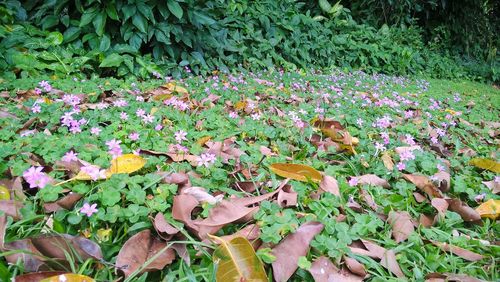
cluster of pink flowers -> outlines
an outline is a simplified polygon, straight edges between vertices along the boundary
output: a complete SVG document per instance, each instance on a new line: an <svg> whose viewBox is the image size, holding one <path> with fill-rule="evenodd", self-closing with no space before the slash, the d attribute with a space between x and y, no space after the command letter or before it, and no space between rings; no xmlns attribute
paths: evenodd
<svg viewBox="0 0 500 282"><path fill-rule="evenodd" d="M121 141L119 140L112 139L112 140L106 142L106 144L108 147L108 153L110 154L115 158L122 155L123 153L123 152L120 146Z"/></svg>
<svg viewBox="0 0 500 282"><path fill-rule="evenodd" d="M168 106L172 106L176 109L180 111L187 111L185 110L189 109L189 104L181 100L174 96L164 101L164 104Z"/></svg>
<svg viewBox="0 0 500 282"><path fill-rule="evenodd" d="M216 155L209 153L202 153L198 158L198 164L196 164L200 167L203 166L208 167L215 163L216 159Z"/></svg>
<svg viewBox="0 0 500 282"><path fill-rule="evenodd" d="M24 180L30 185L30 188L44 188L51 180L51 178L46 174L42 172L43 168L44 167L37 167L31 166L28 170L24 171L23 176Z"/></svg>
<svg viewBox="0 0 500 282"><path fill-rule="evenodd" d="M52 91L53 88L52 87L49 82L48 82L44 80L40 82L39 81L39 86L43 88L46 92L48 92Z"/></svg>
<svg viewBox="0 0 500 282"><path fill-rule="evenodd" d="M95 181L101 179L105 179L106 177L106 170L105 170L93 165L89 165L82 167L80 170L87 174Z"/></svg>
<svg viewBox="0 0 500 282"><path fill-rule="evenodd" d="M183 142L181 141L187 140L186 135L187 137L187 132L183 130L180 130L174 133L175 139L179 144Z"/></svg>
<svg viewBox="0 0 500 282"><path fill-rule="evenodd" d="M65 162L77 161L79 160L77 156L78 156L78 154L73 152L74 151L70 151L68 152L63 156L61 160Z"/></svg>

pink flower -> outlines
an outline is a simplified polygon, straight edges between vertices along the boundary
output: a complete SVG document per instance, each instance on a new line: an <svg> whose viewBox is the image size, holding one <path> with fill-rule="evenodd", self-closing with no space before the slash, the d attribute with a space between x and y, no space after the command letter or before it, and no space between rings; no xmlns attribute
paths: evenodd
<svg viewBox="0 0 500 282"><path fill-rule="evenodd" d="M41 111L41 106L37 104L36 104L32 106L31 111L34 113L40 113Z"/></svg>
<svg viewBox="0 0 500 282"><path fill-rule="evenodd" d="M397 169L400 171L404 170L406 167L405 163L401 162L400 161L397 165Z"/></svg>
<svg viewBox="0 0 500 282"><path fill-rule="evenodd" d="M251 115L251 118L254 120L260 120L261 116L259 113L255 113Z"/></svg>
<svg viewBox="0 0 500 282"><path fill-rule="evenodd" d="M413 137L409 134L406 134L405 137L405 143L406 143L411 146L417 145L416 144Z"/></svg>
<svg viewBox="0 0 500 282"><path fill-rule="evenodd" d="M149 114L142 116L143 121L146 123L152 123L154 120L154 116L153 116Z"/></svg>
<svg viewBox="0 0 500 282"><path fill-rule="evenodd" d="M120 147L116 147L111 149L107 152L112 155L113 159L115 159L117 157L122 155L123 153L122 149Z"/></svg>
<svg viewBox="0 0 500 282"><path fill-rule="evenodd" d="M120 99L115 101L114 100L113 105L116 107L124 107L128 105L128 102L126 100Z"/></svg>
<svg viewBox="0 0 500 282"><path fill-rule="evenodd" d="M80 170L87 174L95 181L101 179L105 179L106 177L106 172L105 170L93 165L87 165L83 167Z"/></svg>
<svg viewBox="0 0 500 282"><path fill-rule="evenodd" d="M34 91L36 95L40 95L42 92L43 91L39 88L35 88Z"/></svg>
<svg viewBox="0 0 500 282"><path fill-rule="evenodd" d="M229 113L229 117L233 119L236 119L238 116L239 115L235 112L233 111Z"/></svg>
<svg viewBox="0 0 500 282"><path fill-rule="evenodd" d="M408 150L404 151L400 154L400 160L403 161L414 160L415 158L415 156L412 151Z"/></svg>
<svg viewBox="0 0 500 282"><path fill-rule="evenodd" d="M130 140L135 141L139 140L140 136L137 132L132 132L134 133L129 134L129 136L128 136Z"/></svg>
<svg viewBox="0 0 500 282"><path fill-rule="evenodd" d="M145 101L143 100L145 99L141 96L136 96L136 101L141 102Z"/></svg>
<svg viewBox="0 0 500 282"><path fill-rule="evenodd" d="M386 147L382 144L378 142L376 142L375 145L376 150L379 151L385 151L386 149Z"/></svg>
<svg viewBox="0 0 500 282"><path fill-rule="evenodd" d="M143 117L145 114L145 110L142 109L138 109L136 112L136 116L139 117Z"/></svg>
<svg viewBox="0 0 500 282"><path fill-rule="evenodd" d="M105 143L108 147L109 150L112 150L114 148L120 148L121 141L119 140L113 139L109 141L108 141Z"/></svg>
<svg viewBox="0 0 500 282"><path fill-rule="evenodd" d="M157 124L154 129L157 131L159 131L163 129L163 126L161 124Z"/></svg>
<svg viewBox="0 0 500 282"><path fill-rule="evenodd" d="M92 127L90 131L92 135L94 135L98 136L102 130L100 128L96 127Z"/></svg>
<svg viewBox="0 0 500 282"><path fill-rule="evenodd" d="M80 213L84 213L85 214L89 217L93 214L98 212L97 205L95 203L91 205L88 204L90 203L84 203L83 207L80 209Z"/></svg>
<svg viewBox="0 0 500 282"><path fill-rule="evenodd" d="M78 124L74 126L71 126L70 128L70 132L74 134L82 132L82 131L79 125Z"/></svg>
<svg viewBox="0 0 500 282"><path fill-rule="evenodd" d="M208 167L213 164L214 164L216 160L216 156L214 154L208 153L202 153L198 158L198 166L203 166Z"/></svg>
<svg viewBox="0 0 500 282"><path fill-rule="evenodd" d="M68 152L62 157L62 161L66 162L77 161L78 161L77 155L79 154L72 152L74 151L70 151Z"/></svg>
<svg viewBox="0 0 500 282"><path fill-rule="evenodd" d="M358 118L356 122L359 127L361 127L363 125L364 121L360 118Z"/></svg>
<svg viewBox="0 0 500 282"><path fill-rule="evenodd" d="M124 112L121 112L120 115L120 119L123 120L128 120L128 114Z"/></svg>
<svg viewBox="0 0 500 282"><path fill-rule="evenodd" d="M39 86L43 88L45 88L43 89L47 92L50 92L52 90L52 86L49 83L49 82L42 80L44 81L39 82Z"/></svg>
<svg viewBox="0 0 500 282"><path fill-rule="evenodd" d="M27 170L23 173L23 177L25 180L30 186L30 188L43 188L49 183L50 179L46 174L42 172L43 168L44 167L36 167L32 166Z"/></svg>
<svg viewBox="0 0 500 282"><path fill-rule="evenodd" d="M351 187L356 186L357 186L359 181L358 180L356 177L351 177L348 183Z"/></svg>
<svg viewBox="0 0 500 282"><path fill-rule="evenodd" d="M183 140L187 140L186 135L187 137L187 132L183 131L184 130L180 130L174 133L175 137L175 138L178 143L182 143Z"/></svg>

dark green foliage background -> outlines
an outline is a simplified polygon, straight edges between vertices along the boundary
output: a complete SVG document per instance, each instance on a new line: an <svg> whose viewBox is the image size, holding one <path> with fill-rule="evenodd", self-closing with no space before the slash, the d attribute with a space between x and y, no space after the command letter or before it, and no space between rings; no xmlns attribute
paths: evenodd
<svg viewBox="0 0 500 282"><path fill-rule="evenodd" d="M236 67L255 69L281 67L286 69L307 68L341 68L346 70L359 69L366 71L402 75L422 75L446 78L466 78L495 81L499 80L498 38L495 34L499 26L497 2L475 0L469 1L423 0L342 1L337 4L324 1L267 0L261 1L235 0L134 0L92 1L70 0L17 1L9 0L0 3L0 69L10 75L37 75L41 72L49 71L59 75L78 75L123 76L132 75L148 78L154 71L180 76L186 65L196 73L219 69L225 70Z"/></svg>

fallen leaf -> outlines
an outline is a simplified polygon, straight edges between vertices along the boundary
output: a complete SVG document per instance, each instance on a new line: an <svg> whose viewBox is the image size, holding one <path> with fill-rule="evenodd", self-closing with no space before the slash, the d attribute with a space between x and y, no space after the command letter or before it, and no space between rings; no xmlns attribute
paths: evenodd
<svg viewBox="0 0 500 282"><path fill-rule="evenodd" d="M493 181L487 181L482 182L483 184L489 188L492 192L492 193L496 194L500 193L500 182L492 180Z"/></svg>
<svg viewBox="0 0 500 282"><path fill-rule="evenodd" d="M69 282L94 282L96 281L92 278L84 275L71 273L67 273L65 274L61 274L46 278L41 280L40 282L62 282L60 281Z"/></svg>
<svg viewBox="0 0 500 282"><path fill-rule="evenodd" d="M449 173L444 171L441 171L435 174L431 177L435 183L436 183L438 188L443 192L448 192L450 189L451 178Z"/></svg>
<svg viewBox="0 0 500 282"><path fill-rule="evenodd" d="M447 201L449 205L449 209L454 212L458 213L462 218L464 221L469 222L473 222L477 223L481 221L481 217L477 211L470 207L465 203L458 199L447 199Z"/></svg>
<svg viewBox="0 0 500 282"><path fill-rule="evenodd" d="M276 246L274 247L272 252L276 259L272 264L274 279L278 282L288 281L298 267L298 263L299 257L308 255L309 245L312 239L324 229L324 225L319 222L308 222L301 225L294 233L290 234L285 238Z"/></svg>
<svg viewBox="0 0 500 282"><path fill-rule="evenodd" d="M394 163L391 156L390 155L388 151L384 151L381 156L382 161L387 170L392 171L393 171L394 167Z"/></svg>
<svg viewBox="0 0 500 282"><path fill-rule="evenodd" d="M414 230L414 228L410 214L407 212L400 212L390 211L388 217L388 221L392 228L392 235L396 242L399 243L406 240L409 236Z"/></svg>
<svg viewBox="0 0 500 282"><path fill-rule="evenodd" d="M490 159L480 158L475 158L471 160L468 163L474 166L482 169L491 171L496 173L500 173L500 163Z"/></svg>
<svg viewBox="0 0 500 282"><path fill-rule="evenodd" d="M400 267L397 261L395 252L393 250L390 250L386 251L381 259L380 264L391 272L399 278L404 278L405 276Z"/></svg>
<svg viewBox="0 0 500 282"><path fill-rule="evenodd" d="M203 203L205 202L213 205L221 201L222 199L222 195L217 196L215 197L208 193L204 188L200 187L189 187L182 189L182 194L187 194L192 196L196 198L199 202Z"/></svg>
<svg viewBox="0 0 500 282"><path fill-rule="evenodd" d="M175 259L175 251L171 248L166 248L167 244L156 239L151 236L151 231L147 229L136 234L129 238L122 247L119 252L116 259L116 268L120 269L124 273L125 277L129 277L133 273L142 268L141 272L156 270L161 270ZM145 263L153 258L156 255L156 259L152 260L149 265L145 266ZM159 252L163 252L162 253L158 255Z"/></svg>
<svg viewBox="0 0 500 282"><path fill-rule="evenodd" d="M319 182L322 180L322 176L320 172L309 166L299 164L279 163L275 163L270 166L270 170L276 174L282 177L302 181L307 181L310 179L315 182Z"/></svg>
<svg viewBox="0 0 500 282"><path fill-rule="evenodd" d="M364 280L360 277L353 274L348 271L339 270L331 261L329 258L322 256L316 259L311 265L309 271L313 277L315 282L359 282Z"/></svg>
<svg viewBox="0 0 500 282"><path fill-rule="evenodd" d="M250 224L239 230L236 233L219 237L227 241L231 241L233 239L237 237L241 237L245 238L250 241L252 241L258 239L260 235L260 229L258 225L254 224Z"/></svg>
<svg viewBox="0 0 500 282"><path fill-rule="evenodd" d="M381 178L373 174L372 174L361 175L363 176L353 177L356 178L358 182L358 184L365 185L380 186L386 188L390 188L390 186L387 180Z"/></svg>
<svg viewBox="0 0 500 282"><path fill-rule="evenodd" d="M94 242L86 238L79 236L74 236L66 234L59 234L57 235L47 235L31 238L31 241L38 251L47 257L62 260L66 260L65 252L70 254L76 252L84 261L90 258L93 258L100 261L103 258L100 246Z"/></svg>
<svg viewBox="0 0 500 282"><path fill-rule="evenodd" d="M431 201L431 205L437 210L440 217L443 218L444 218L449 206L448 202L444 199L438 198L433 198Z"/></svg>
<svg viewBox="0 0 500 282"><path fill-rule="evenodd" d="M296 206L297 204L297 198L298 194L293 190L292 186L288 185L286 185L281 189L279 190L277 198L277 202L281 207L285 207Z"/></svg>
<svg viewBox="0 0 500 282"><path fill-rule="evenodd" d="M255 191L260 187L262 183L258 182L246 181L239 181L235 183L234 186L235 187L242 191L249 193L251 193Z"/></svg>
<svg viewBox="0 0 500 282"><path fill-rule="evenodd" d="M429 240L431 243L438 247L442 250L446 252L450 252L466 260L471 261L475 261L482 260L484 257L481 255L465 249L446 243L430 240Z"/></svg>
<svg viewBox="0 0 500 282"><path fill-rule="evenodd" d="M483 280L468 276L463 274L443 273L430 273L425 276L426 280L426 282L449 282L447 281L453 282L451 281L458 282L485 282L485 280Z"/></svg>
<svg viewBox="0 0 500 282"><path fill-rule="evenodd" d="M4 211L6 215L11 216L16 220L21 219L22 217L20 211L20 209L24 206L19 201L13 200L0 200L0 211Z"/></svg>
<svg viewBox="0 0 500 282"><path fill-rule="evenodd" d="M500 214L500 200L497 200L491 199L487 201L486 201L476 208L476 212L483 218L489 218L493 220L496 220Z"/></svg>
<svg viewBox="0 0 500 282"><path fill-rule="evenodd" d="M362 278L366 277L367 273L365 268L364 265L357 261L356 259L348 257L349 256L344 256L344 261L348 269L353 273L361 277Z"/></svg>
<svg viewBox="0 0 500 282"><path fill-rule="evenodd" d="M153 225L155 229L161 237L167 241L171 239L173 235L178 234L179 230L171 225L167 222L163 213L157 213L153 221Z"/></svg>
<svg viewBox="0 0 500 282"><path fill-rule="evenodd" d="M441 191L435 186L432 183L427 176L417 175L407 174L403 174L403 178L412 183L419 189L424 192L431 198L437 197L439 198L443 198L443 195Z"/></svg>
<svg viewBox="0 0 500 282"><path fill-rule="evenodd" d="M334 195L339 196L340 196L340 193L338 183L336 179L331 176L327 175L323 175L323 178L320 183L319 186L320 189L326 192L328 192Z"/></svg>
<svg viewBox="0 0 500 282"><path fill-rule="evenodd" d="M359 191L361 199L373 210L376 211L378 211L379 207L373 199L372 197L365 189L361 188L360 187Z"/></svg>
<svg viewBox="0 0 500 282"><path fill-rule="evenodd" d="M213 240L220 242L219 247L213 252L213 260L216 265L217 263L216 281L238 282L245 281L268 282L268 279L262 263L256 254L252 246L248 240L242 237L237 237L229 241L227 241L219 237L209 235Z"/></svg>
<svg viewBox="0 0 500 282"><path fill-rule="evenodd" d="M44 279L47 278L68 273L65 271L43 271L39 272L29 273L25 274L16 276L14 282L39 282ZM59 281L60 280L56 281L59 282Z"/></svg>
<svg viewBox="0 0 500 282"><path fill-rule="evenodd" d="M395 152L399 155L400 155L405 152L410 152L416 150L422 150L421 146L416 145L414 146L407 146L397 147L395 148Z"/></svg>
<svg viewBox="0 0 500 282"><path fill-rule="evenodd" d="M74 205L84 196L82 194L74 193L68 193L67 195L60 199L54 202L49 202L44 204L44 208L45 212L49 212L48 213L57 211L63 209L69 210L73 209Z"/></svg>
<svg viewBox="0 0 500 282"><path fill-rule="evenodd" d="M41 266L45 264L45 259L43 255L38 251L29 239L23 239L4 244L4 250L13 250L18 251L4 257L8 263L15 264L19 261L21 261L23 265L24 271L29 272L34 272L38 271Z"/></svg>
<svg viewBox="0 0 500 282"><path fill-rule="evenodd" d="M185 194L179 194L181 195L174 196L172 208L172 215L173 219L178 220L182 222L192 229L198 231L198 227L192 219L191 216L192 211L198 206L199 202L193 196Z"/></svg>
<svg viewBox="0 0 500 282"><path fill-rule="evenodd" d="M132 154L125 154L120 156L119 156L111 161L111 165L107 172L111 174L115 174L124 173L129 174L134 172L142 168L146 164L146 160L139 156Z"/></svg>

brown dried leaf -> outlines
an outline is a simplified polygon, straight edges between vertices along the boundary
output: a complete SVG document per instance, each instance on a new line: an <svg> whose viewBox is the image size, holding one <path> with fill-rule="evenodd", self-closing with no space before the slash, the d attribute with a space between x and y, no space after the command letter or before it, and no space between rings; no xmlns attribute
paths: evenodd
<svg viewBox="0 0 500 282"><path fill-rule="evenodd" d="M297 198L298 194L293 190L292 186L288 185L286 185L281 189L279 190L277 198L277 202L281 207L285 207L296 206L297 204Z"/></svg>
<svg viewBox="0 0 500 282"><path fill-rule="evenodd" d="M492 192L492 193L496 194L500 193L500 182L495 182L497 181L491 180L493 181L483 182L482 183L489 188Z"/></svg>
<svg viewBox="0 0 500 282"><path fill-rule="evenodd" d="M48 213L57 211L63 209L69 210L73 209L74 205L83 197L83 195L76 193L68 193L67 195L60 199L55 202L51 202L47 203L44 204L44 208L45 212L49 212Z"/></svg>
<svg viewBox="0 0 500 282"><path fill-rule="evenodd" d="M336 179L331 176L325 175L323 175L323 178L319 185L319 188L324 191L332 194L338 196L340 196L340 193L338 183Z"/></svg>
<svg viewBox="0 0 500 282"><path fill-rule="evenodd" d="M449 209L454 212L458 213L462 218L463 220L467 222L478 223L481 221L481 217L477 211L470 207L465 203L458 199L447 199L447 201L449 205Z"/></svg>
<svg viewBox="0 0 500 282"><path fill-rule="evenodd" d="M391 272L399 278L404 278L405 276L400 267L396 259L396 255L394 251L393 250L389 250L387 251L386 251L381 259L380 264Z"/></svg>
<svg viewBox="0 0 500 282"><path fill-rule="evenodd" d="M465 249L446 243L430 240L431 243L438 247L442 250L446 252L450 252L466 260L471 261L476 261L481 260L485 257L481 255Z"/></svg>
<svg viewBox="0 0 500 282"><path fill-rule="evenodd" d="M14 282L39 282L44 279L68 273L67 271L43 271L41 272L37 272L20 275L16 276Z"/></svg>
<svg viewBox="0 0 500 282"><path fill-rule="evenodd" d="M165 216L161 213L157 213L153 221L153 225L155 229L161 237L167 241L171 239L173 235L178 234L179 230L171 225L166 221Z"/></svg>
<svg viewBox="0 0 500 282"><path fill-rule="evenodd" d="M447 282L485 282L485 280L483 280L468 276L463 274L443 273L430 273L425 276L426 280L426 282L434 282L438 281Z"/></svg>
<svg viewBox="0 0 500 282"><path fill-rule="evenodd" d="M172 216L175 220L179 220L185 224L190 228L197 231L199 228L192 219L191 216L192 211L197 207L199 203L193 196L185 194L181 194L174 197L173 201L172 210Z"/></svg>
<svg viewBox="0 0 500 282"><path fill-rule="evenodd" d="M408 239L409 235L414 231L414 228L410 214L407 212L398 212L392 211L389 212L388 221L392 228L392 235L396 242L399 243Z"/></svg>
<svg viewBox="0 0 500 282"><path fill-rule="evenodd" d="M159 252L164 251L162 253L141 271L142 272L154 270L161 270L175 259L175 254L173 248L164 248L168 245L151 236L151 231L148 229L138 233L129 238L122 247L116 259L116 267L121 270L122 270L126 277L130 276L134 272L139 269L149 260Z"/></svg>
<svg viewBox="0 0 500 282"><path fill-rule="evenodd" d="M363 281L363 278L359 277L348 271L343 270L339 270L327 257L323 256L319 257L313 262L309 271L313 277L315 282L341 282L339 281L346 282L358 282Z"/></svg>
<svg viewBox="0 0 500 282"><path fill-rule="evenodd" d="M381 178L373 174L368 174L356 177L354 177L358 180L358 184L365 185L380 186L386 188L390 188L390 186L387 180Z"/></svg>
<svg viewBox="0 0 500 282"><path fill-rule="evenodd" d="M373 210L376 211L380 208L379 207L373 199L372 197L365 189L361 188L359 190L361 199Z"/></svg>
<svg viewBox="0 0 500 282"><path fill-rule="evenodd" d="M60 235L48 235L32 238L31 240L33 244L39 252L48 257L58 259L65 260L66 258L64 252L71 253L75 250L81 258L85 260L92 258L99 260L103 258L100 246L94 242L81 236L74 236L66 234L62 234Z"/></svg>
<svg viewBox="0 0 500 282"><path fill-rule="evenodd" d="M273 249L273 253L276 257L276 259L272 264L273 272L275 280L278 282L288 281L298 267L298 263L299 257L307 255L309 248L310 241L324 229L324 225L319 222L308 222L301 225L294 233L290 234L285 238L276 246Z"/></svg>
<svg viewBox="0 0 500 282"><path fill-rule="evenodd" d="M434 174L432 178L437 185L438 188L443 192L448 192L450 189L451 178L449 173L444 171L441 171L435 174Z"/></svg>
<svg viewBox="0 0 500 282"><path fill-rule="evenodd" d="M361 277L362 278L366 277L367 273L365 268L364 265L359 262L355 259L345 256L344 257L344 261L348 269L353 273Z"/></svg>
<svg viewBox="0 0 500 282"><path fill-rule="evenodd" d="M394 167L394 163L391 156L390 155L387 151L384 151L381 156L381 158L385 167L390 171L393 171Z"/></svg>
<svg viewBox="0 0 500 282"><path fill-rule="evenodd" d="M431 201L431 205L437 210L440 217L443 218L445 217L445 214L448 209L448 203L445 199L437 198L433 198Z"/></svg>
<svg viewBox="0 0 500 282"><path fill-rule="evenodd" d="M20 251L15 253L5 256L5 258L8 263L15 264L19 261L22 261L25 272L33 272L38 271L40 267L44 264L45 259L44 259L42 254L38 251L29 239L24 239L15 241L5 244L4 250L13 250Z"/></svg>
<svg viewBox="0 0 500 282"><path fill-rule="evenodd" d="M5 212L6 215L11 216L16 220L21 219L21 215L20 210L23 206L21 202L14 200L0 200L0 210L4 212Z"/></svg>
<svg viewBox="0 0 500 282"><path fill-rule="evenodd" d="M424 192L431 198L437 197L438 198L443 198L443 195L441 191L436 187L431 182L428 177L420 175L404 174L403 173L403 178L411 182L419 189Z"/></svg>

